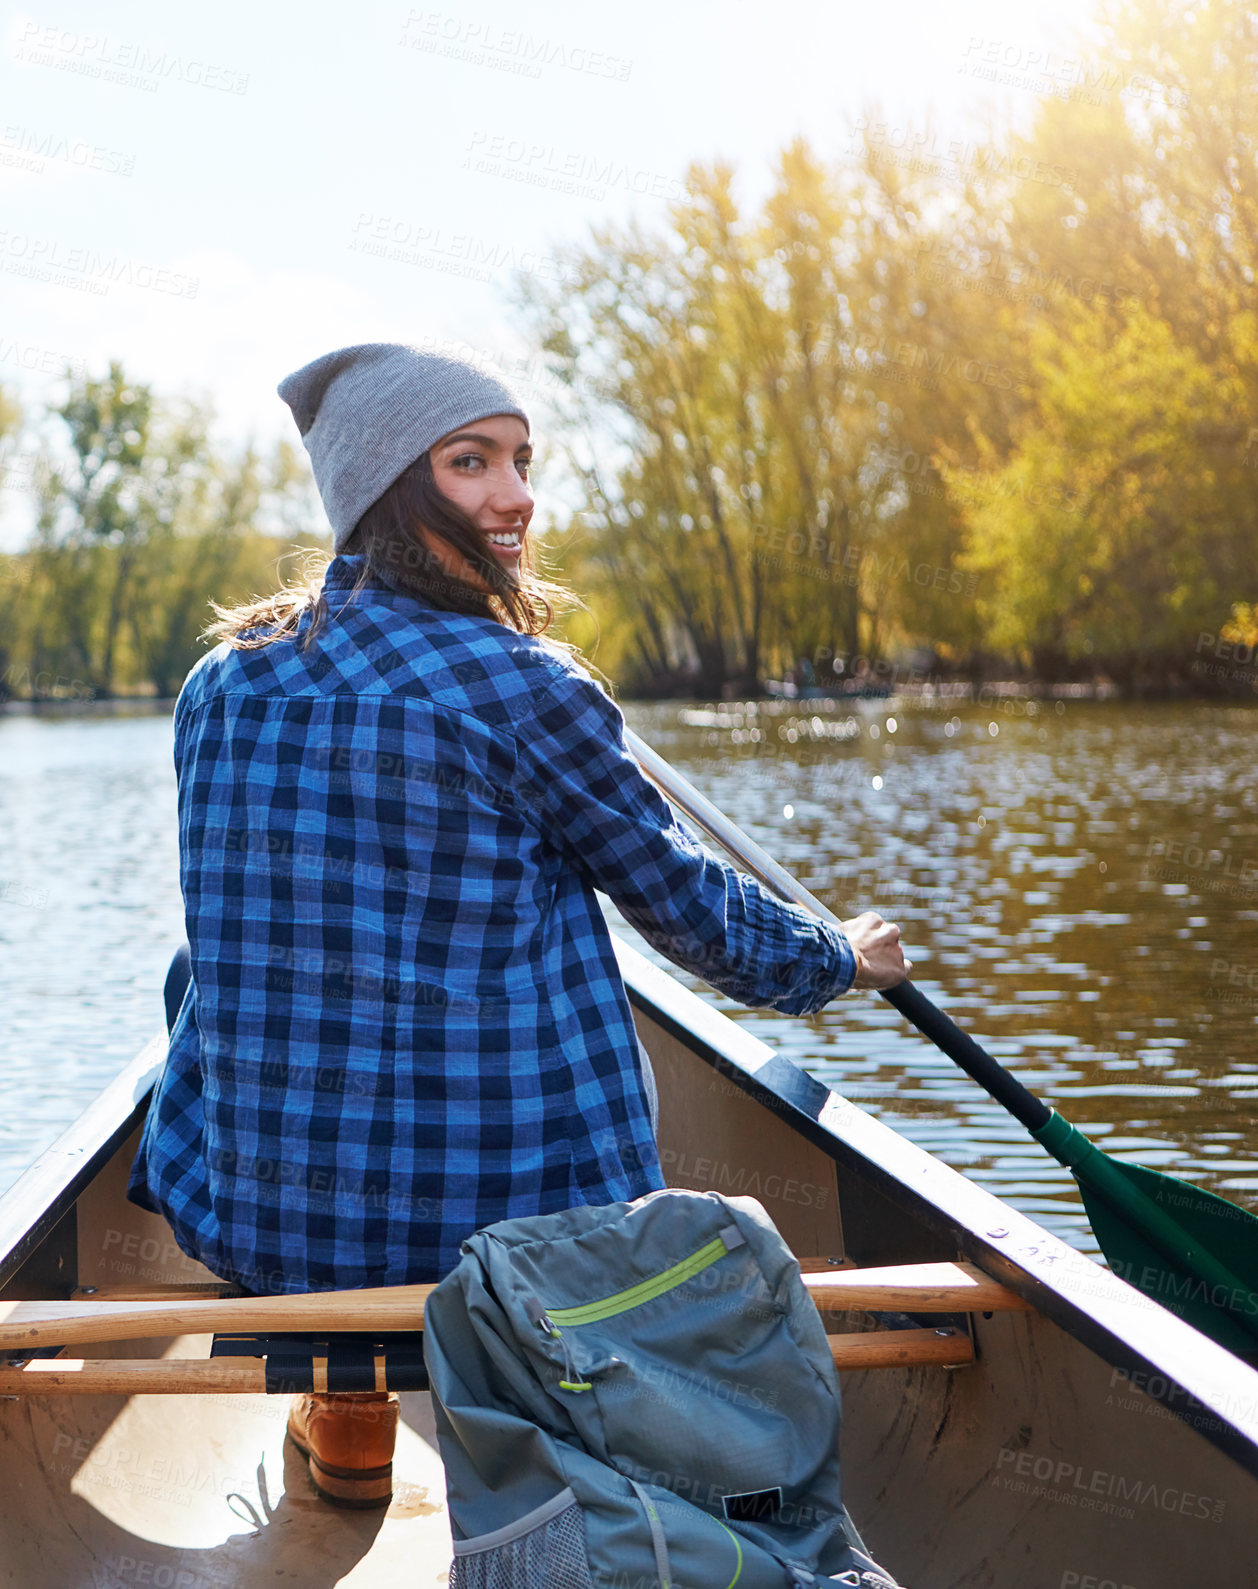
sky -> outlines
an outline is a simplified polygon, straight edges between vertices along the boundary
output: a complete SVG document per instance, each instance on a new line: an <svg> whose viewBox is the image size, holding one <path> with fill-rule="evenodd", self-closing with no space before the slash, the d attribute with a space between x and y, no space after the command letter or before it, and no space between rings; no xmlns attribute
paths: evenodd
<svg viewBox="0 0 1258 1589"><path fill-rule="evenodd" d="M664 227L690 162L731 161L748 205L768 191L775 156L797 134L837 161L876 106L888 145L910 149L914 137L971 137L990 123L1029 122L1041 94L1085 49L1091 0L884 0L881 6L845 0L651 0L605 9L569 0L450 0L440 8L383 0L172 7L149 0L10 10L0 49L0 379L35 422L64 394L63 367L101 376L112 358L161 395L208 398L224 442L298 436L275 385L289 372L334 347L383 339L494 358L530 398L545 391L507 292L515 269L555 278L558 251L610 223ZM17 548L29 533L31 499L20 453L0 494L0 550Z"/></svg>

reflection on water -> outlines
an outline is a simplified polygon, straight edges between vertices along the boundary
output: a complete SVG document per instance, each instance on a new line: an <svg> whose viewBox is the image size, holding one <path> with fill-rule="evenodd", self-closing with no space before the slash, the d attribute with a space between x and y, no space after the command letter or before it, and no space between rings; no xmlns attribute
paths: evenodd
<svg viewBox="0 0 1258 1589"><path fill-rule="evenodd" d="M1258 709L1201 705L1007 701L998 708L873 701L770 702L740 707L628 707L630 724L841 917L872 907L902 924L917 984L967 1031L1110 1154L1174 1173L1258 1210L1258 789L1253 772ZM835 1088L1077 1245L1095 1251L1073 1180L1020 1127L875 994L848 996L808 1020L743 1009L679 972L691 986Z"/></svg>
<svg viewBox="0 0 1258 1589"><path fill-rule="evenodd" d="M929 707L888 701L769 703L746 707L628 706L632 725L841 916L874 906L903 925L919 985L985 1046L1110 1153L1178 1174L1258 1209L1258 795L1253 768L1258 711L1241 707L1074 702ZM161 1023L160 984L171 949L182 939L168 718L0 720L0 1189L11 1181ZM678 976L834 1087L1080 1246L1092 1247L1073 1183L1023 1131L876 995L848 996L809 1020L744 1010L682 973Z"/></svg>

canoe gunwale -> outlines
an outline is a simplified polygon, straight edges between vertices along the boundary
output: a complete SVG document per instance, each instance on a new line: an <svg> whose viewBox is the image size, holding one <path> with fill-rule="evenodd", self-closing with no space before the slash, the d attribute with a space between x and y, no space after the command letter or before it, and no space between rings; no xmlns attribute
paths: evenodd
<svg viewBox="0 0 1258 1589"><path fill-rule="evenodd" d="M1244 1468L1258 1475L1258 1373L1098 1265L830 1089L671 977L618 937L615 946L631 1006L674 1037L720 1076L787 1122L801 1136L907 1212L939 1242L949 1258L964 1257L1029 1302L1033 1308L1115 1369L1144 1379L1142 1389ZM0 1296L74 1208L77 1199L141 1122L167 1050L165 1034L156 1035L0 1199ZM1195 1408L1212 1414L1204 1427Z"/></svg>
<svg viewBox="0 0 1258 1589"><path fill-rule="evenodd" d="M80 1195L144 1118L150 1094L164 1063L168 1039L163 1034L155 1035L74 1121L0 1197L0 1294L71 1210Z"/></svg>

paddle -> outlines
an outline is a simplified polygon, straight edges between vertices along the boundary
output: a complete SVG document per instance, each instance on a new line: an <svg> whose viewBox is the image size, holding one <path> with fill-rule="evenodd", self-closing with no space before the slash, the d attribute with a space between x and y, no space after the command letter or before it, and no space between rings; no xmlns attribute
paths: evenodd
<svg viewBox="0 0 1258 1589"><path fill-rule="evenodd" d="M157 1299L39 1300L0 1301L0 1352L204 1332L271 1333L351 1332L360 1333L410 1333L422 1330L427 1300L436 1287L430 1283L381 1288L257 1297L212 1297L190 1291ZM827 1260L804 1260L804 1283L819 1308L931 1312L1027 1310L1029 1304L970 1264L936 1263L841 1271L831 1268Z"/></svg>
<svg viewBox="0 0 1258 1589"><path fill-rule="evenodd" d="M1077 1181L1094 1234L1111 1269L1226 1348L1249 1355L1258 1351L1258 1218L1224 1199L1177 1178L1107 1157L1059 1114L1037 1098L908 981L904 982L881 995L1009 1112L1067 1169ZM841 923L832 913L630 729L625 740L644 773L677 808L771 890L835 926Z"/></svg>

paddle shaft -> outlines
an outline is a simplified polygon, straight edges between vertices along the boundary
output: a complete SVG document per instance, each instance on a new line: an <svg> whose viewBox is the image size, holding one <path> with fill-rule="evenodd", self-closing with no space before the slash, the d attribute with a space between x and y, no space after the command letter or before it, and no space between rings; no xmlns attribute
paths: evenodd
<svg viewBox="0 0 1258 1589"><path fill-rule="evenodd" d="M626 742L645 773L684 814L732 855L775 894L809 910L832 925L842 927L840 919L632 731L625 728ZM908 980L891 989L880 990L883 997L1032 1133L1045 1128L1053 1113Z"/></svg>
<svg viewBox="0 0 1258 1589"><path fill-rule="evenodd" d="M435 1287L429 1283L393 1287L266 1297L209 1297L195 1287L153 1300L36 1300L0 1301L0 1353L88 1343L155 1338L193 1333L310 1334L346 1332L379 1334L422 1331L426 1304ZM804 1275L802 1282L819 1309L924 1312L1022 1311L1030 1305L971 1264L943 1262L860 1270L814 1269Z"/></svg>

